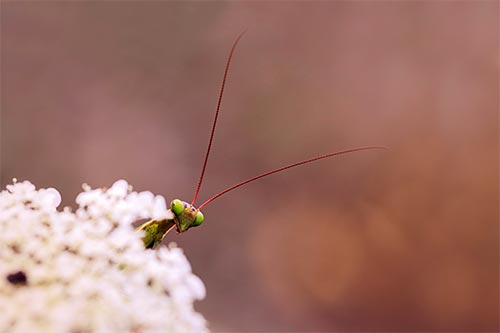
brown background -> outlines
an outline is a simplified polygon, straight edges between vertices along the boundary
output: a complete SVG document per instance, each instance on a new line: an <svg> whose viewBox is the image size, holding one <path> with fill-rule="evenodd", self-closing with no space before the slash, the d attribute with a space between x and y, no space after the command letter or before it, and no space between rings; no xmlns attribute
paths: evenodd
<svg viewBox="0 0 500 333"><path fill-rule="evenodd" d="M242 30L248 29L235 55L213 150L199 202L233 183L280 165L327 152L367 144L389 145L389 152L362 152L290 171L228 194L204 209L205 225L186 234L167 236L185 249L195 272L205 281L209 295L196 305L216 331L497 331L499 306L498 113L498 1L466 2L315 2L237 3L209 2L3 2L1 6L1 181L4 186L13 177L30 180L40 187L54 186L60 190L69 206L85 181L92 186L107 186L124 177L139 190L149 190L167 197L191 200L203 158L225 59L232 41Z"/></svg>

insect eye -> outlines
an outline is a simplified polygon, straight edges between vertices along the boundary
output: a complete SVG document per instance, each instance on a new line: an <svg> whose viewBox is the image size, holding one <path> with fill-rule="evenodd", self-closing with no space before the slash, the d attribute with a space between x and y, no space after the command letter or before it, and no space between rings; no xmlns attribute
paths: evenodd
<svg viewBox="0 0 500 333"><path fill-rule="evenodd" d="M204 220L204 216L203 215L199 210L194 221L192 225L194 227L198 226L202 224Z"/></svg>
<svg viewBox="0 0 500 333"><path fill-rule="evenodd" d="M177 199L176 199L171 202L171 209L174 213L176 215L180 215L184 210L184 205L182 201Z"/></svg>

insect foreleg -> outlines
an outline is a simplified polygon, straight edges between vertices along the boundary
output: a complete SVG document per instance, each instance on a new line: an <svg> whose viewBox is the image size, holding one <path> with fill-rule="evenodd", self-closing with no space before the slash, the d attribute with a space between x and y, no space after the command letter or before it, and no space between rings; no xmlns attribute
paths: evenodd
<svg viewBox="0 0 500 333"><path fill-rule="evenodd" d="M136 230L143 230L145 234L143 238L144 246L146 248L153 249L160 245L162 241L165 236L175 225L174 219L165 219L161 220L151 220L146 222L137 228Z"/></svg>

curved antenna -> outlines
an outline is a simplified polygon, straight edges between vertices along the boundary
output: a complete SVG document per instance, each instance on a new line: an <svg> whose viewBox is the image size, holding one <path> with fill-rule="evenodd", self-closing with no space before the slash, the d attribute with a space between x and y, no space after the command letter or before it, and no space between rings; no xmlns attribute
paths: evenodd
<svg viewBox="0 0 500 333"><path fill-rule="evenodd" d="M215 195L206 201L197 208L201 210L205 206L210 203L224 194L229 192L239 187L267 176L295 167L330 157L354 152L363 150L376 149L387 149L387 147L381 146L367 146L365 147L361 147L344 150L331 153L323 155L291 164L269 171L236 184L226 189Z"/></svg>
<svg viewBox="0 0 500 333"><path fill-rule="evenodd" d="M237 38L233 44L231 49L227 60L223 78L217 104L215 116L212 127L209 141L207 149L198 184L191 205L194 205L195 202L199 193L206 168L209 155L211 148L216 126L220 109L223 94L228 73L232 57L235 49L239 41L246 31L243 31Z"/></svg>

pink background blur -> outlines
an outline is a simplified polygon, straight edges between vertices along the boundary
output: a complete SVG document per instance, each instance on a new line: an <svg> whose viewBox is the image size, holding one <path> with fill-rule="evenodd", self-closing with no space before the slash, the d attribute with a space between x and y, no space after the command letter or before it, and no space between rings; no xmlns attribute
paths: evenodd
<svg viewBox="0 0 500 333"><path fill-rule="evenodd" d="M241 31L248 29L237 50L229 77L221 117L199 202L243 179L281 165L327 152L363 145L380 144L390 146L390 151L369 151L336 158L277 175L228 194L204 209L205 225L181 236L171 233L167 238L183 247L196 273L206 282L208 297L196 305L216 332L273 331L497 331L499 327L499 199L498 194L499 2L276 2L272 3L202 2L2 2L1 11L1 186L15 177L32 181L37 187L55 187L62 192L65 205L72 205L84 181L94 187L108 186L121 177L128 180L134 188L190 201L199 175L226 57L232 42Z"/></svg>

